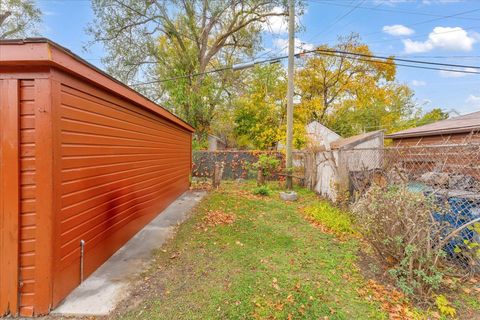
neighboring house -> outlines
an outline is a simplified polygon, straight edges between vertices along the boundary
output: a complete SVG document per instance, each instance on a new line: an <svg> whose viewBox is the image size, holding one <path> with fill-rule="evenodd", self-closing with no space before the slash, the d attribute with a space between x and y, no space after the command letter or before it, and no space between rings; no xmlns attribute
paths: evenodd
<svg viewBox="0 0 480 320"><path fill-rule="evenodd" d="M480 142L480 111L444 120L414 128L409 129L386 135L385 139L393 139L393 146L431 145L438 144L459 144L474 141Z"/></svg>
<svg viewBox="0 0 480 320"><path fill-rule="evenodd" d="M211 151L222 150L226 149L226 143L220 138L216 136L208 134L208 151Z"/></svg>

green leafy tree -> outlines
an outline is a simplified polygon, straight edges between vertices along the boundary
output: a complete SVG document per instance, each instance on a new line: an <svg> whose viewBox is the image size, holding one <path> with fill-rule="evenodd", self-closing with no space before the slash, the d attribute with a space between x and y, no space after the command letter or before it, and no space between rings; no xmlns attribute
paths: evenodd
<svg viewBox="0 0 480 320"><path fill-rule="evenodd" d="M37 35L38 27L41 21L41 10L36 6L35 1L27 0L0 0L0 39L5 39L22 38L30 36Z"/></svg>
<svg viewBox="0 0 480 320"><path fill-rule="evenodd" d="M317 120L343 136L349 136L368 131L383 129L389 132L404 128L420 121L424 115L414 101L414 93L408 86L399 83L395 80L396 68L394 61L390 59L380 61L375 59L327 53L308 56L296 73L296 81L301 98L301 102L297 110L305 124L312 120ZM372 55L369 47L361 42L358 35L354 34L347 37L341 38L338 45L331 47L324 45L320 49L353 52L365 55ZM431 114L423 121L428 121L428 117L435 119L439 114Z"/></svg>
<svg viewBox="0 0 480 320"><path fill-rule="evenodd" d="M301 106L302 111L308 113L311 119L325 122L326 118L348 102L352 101L356 102L365 97L363 93L368 91L370 95L374 93L386 83L393 81L395 76L395 66L391 64L384 64L368 59L360 59L353 56L348 56L340 54L316 54L307 57L301 67L297 69L296 81L302 101ZM331 47L323 45L318 49L329 50L335 50L365 54L372 54L367 45L360 42L359 36L355 34L341 39L338 45Z"/></svg>
<svg viewBox="0 0 480 320"><path fill-rule="evenodd" d="M440 108L434 108L428 112L424 112L421 110L418 111L416 116L409 120L407 120L404 126L406 128L420 126L447 119L449 117L449 113L444 111Z"/></svg>
<svg viewBox="0 0 480 320"><path fill-rule="evenodd" d="M94 40L102 43L108 52L105 62L109 72L125 82L137 82L133 79L153 79L151 84L136 87L158 102L167 102L166 106L192 124L200 135L205 136L211 129L212 122L220 116L217 112L217 108L226 102L236 78L230 73L212 74L183 78L178 77L192 74L203 73L209 69L229 65L251 56L259 48L262 30L268 22L269 17L286 15L283 10L275 10L284 2L277 0L233 0L227 1L205 0L93 0L94 20L88 29ZM173 77L172 81L156 82L155 79L168 79Z"/></svg>
<svg viewBox="0 0 480 320"><path fill-rule="evenodd" d="M235 115L235 129L234 129L238 144L242 147L246 147L258 149L273 149L281 139L281 132L285 117L286 95L287 82L285 71L281 65L277 64L270 65L263 65L254 67L249 73L245 80L245 89L235 102L236 106Z"/></svg>

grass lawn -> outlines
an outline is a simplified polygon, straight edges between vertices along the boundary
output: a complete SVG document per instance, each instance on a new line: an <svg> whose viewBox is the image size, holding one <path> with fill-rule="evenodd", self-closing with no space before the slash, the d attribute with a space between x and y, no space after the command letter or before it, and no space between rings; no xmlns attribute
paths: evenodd
<svg viewBox="0 0 480 320"><path fill-rule="evenodd" d="M304 215L315 216L316 212L309 213L306 208L320 201L313 193L299 188L300 201L293 203L285 203L279 199L279 189L273 185L271 195L266 197L252 195L253 182L237 183L223 183L221 189L210 193L187 222L180 226L176 236L156 254L151 267L135 290L127 305L116 311L115 317L130 319L383 319L387 318L377 303L370 301L358 292L366 285L355 265L358 242L353 236L343 241L333 235L322 232L306 219ZM341 231L349 232L347 223L341 222Z"/></svg>

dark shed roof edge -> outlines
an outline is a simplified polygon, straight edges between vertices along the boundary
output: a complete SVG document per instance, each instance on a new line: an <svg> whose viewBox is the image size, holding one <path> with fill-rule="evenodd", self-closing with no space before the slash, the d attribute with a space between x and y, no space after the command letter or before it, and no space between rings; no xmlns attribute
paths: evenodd
<svg viewBox="0 0 480 320"><path fill-rule="evenodd" d="M443 129L445 130L440 129L425 131L406 133L401 132L385 135L385 139L395 139L415 137L431 136L451 134L465 133L469 133L480 132L480 125L472 126L459 128L449 129Z"/></svg>

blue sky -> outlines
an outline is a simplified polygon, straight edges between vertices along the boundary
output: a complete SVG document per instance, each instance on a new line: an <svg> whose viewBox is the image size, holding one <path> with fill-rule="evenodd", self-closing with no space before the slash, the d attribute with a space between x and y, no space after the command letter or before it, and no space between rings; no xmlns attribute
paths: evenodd
<svg viewBox="0 0 480 320"><path fill-rule="evenodd" d="M416 1L402 0L305 0L306 13L299 19L303 29L296 36L299 45L306 49L325 43L333 44L338 36L355 32L359 33L363 41L369 45L376 55L394 55L398 57L475 66L480 66L480 0L420 0ZM439 107L447 111L454 110L463 114L480 110L480 75L471 75L398 67L398 80L409 85L416 92L416 101L428 110L434 107ZM93 18L89 0L36 0L44 14L43 35L64 46L97 66L102 67L100 60L104 53L101 46L97 45L86 51L82 48L90 39L84 29ZM273 19L264 36L265 52L271 55L281 55L287 39L286 24L279 19Z"/></svg>

